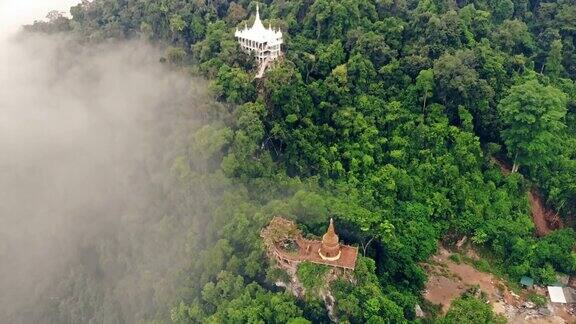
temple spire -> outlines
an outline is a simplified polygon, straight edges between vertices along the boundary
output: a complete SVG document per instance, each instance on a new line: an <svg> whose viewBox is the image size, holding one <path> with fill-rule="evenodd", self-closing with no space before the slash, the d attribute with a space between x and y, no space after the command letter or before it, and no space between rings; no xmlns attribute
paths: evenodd
<svg viewBox="0 0 576 324"><path fill-rule="evenodd" d="M330 218L330 221L329 226L327 232L327 234L331 235L331 236L336 234L334 228L333 218Z"/></svg>
<svg viewBox="0 0 576 324"><path fill-rule="evenodd" d="M259 5L257 2L256 14L253 26L252 25L252 29L259 31L261 31L265 29L265 28L261 20L259 12Z"/></svg>
<svg viewBox="0 0 576 324"><path fill-rule="evenodd" d="M341 252L338 235L335 232L333 219L331 217L327 232L323 235L322 240L321 246L318 252L321 258L324 260L334 261L340 259Z"/></svg>

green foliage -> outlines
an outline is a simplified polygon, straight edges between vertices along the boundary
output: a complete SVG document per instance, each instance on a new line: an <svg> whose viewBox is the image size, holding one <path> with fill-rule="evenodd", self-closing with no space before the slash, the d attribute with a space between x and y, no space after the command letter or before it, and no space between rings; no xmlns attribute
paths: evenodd
<svg viewBox="0 0 576 324"><path fill-rule="evenodd" d="M268 292L256 283L245 284L241 276L234 276L225 272L219 274L217 283L210 282L206 284L202 290L202 301L193 303L189 306L182 304L172 310L171 318L174 323L192 323L196 322L217 323L307 323L301 318L302 312L295 303L294 297L287 294ZM215 312L207 317L201 309L211 309Z"/></svg>
<svg viewBox="0 0 576 324"><path fill-rule="evenodd" d="M337 307L338 316L342 320L347 320L351 322L370 322L374 321L395 322L402 322L404 317L402 309L394 300L384 294L378 283L378 279L375 273L375 265L373 260L359 256L354 274L357 281L355 284L351 285L341 280L334 283L333 286L334 296L338 302ZM414 303L408 306L414 308Z"/></svg>
<svg viewBox="0 0 576 324"><path fill-rule="evenodd" d="M327 289L327 280L326 275L329 269L329 266L320 265L309 262L303 262L298 266L297 273L298 278L301 282L303 286L306 291L306 295L310 298L318 298L317 293L318 295L320 289Z"/></svg>
<svg viewBox="0 0 576 324"><path fill-rule="evenodd" d="M230 142L233 134L231 130L227 127L215 124L213 124L204 126L194 133L192 149L194 154L204 154L207 156L211 156L223 150L224 146Z"/></svg>
<svg viewBox="0 0 576 324"><path fill-rule="evenodd" d="M427 109L426 108L426 102L428 98L432 96L434 88L434 73L433 69L421 70L416 80L416 86L421 96L422 106L423 104L423 110Z"/></svg>
<svg viewBox="0 0 576 324"><path fill-rule="evenodd" d="M550 51L546 61L545 66L547 72L552 78L556 78L561 77L564 71L564 68L562 64L562 48L563 46L560 40L554 40L551 45Z"/></svg>
<svg viewBox="0 0 576 324"><path fill-rule="evenodd" d="M186 23L180 15L175 15L170 18L170 28L173 33L176 33L181 32L185 29L186 25Z"/></svg>
<svg viewBox="0 0 576 324"><path fill-rule="evenodd" d="M62 13L58 11L54 10L48 13L46 17L48 20L47 22L43 21L37 21L32 25L24 26L24 30L31 32L38 32L50 34L57 33L69 32L71 29L71 23L69 19Z"/></svg>
<svg viewBox="0 0 576 324"><path fill-rule="evenodd" d="M253 85L251 76L240 68L232 68L224 64L218 71L217 77L212 86L212 88L217 98L224 100L230 103L239 104L253 100L255 97L256 91Z"/></svg>
<svg viewBox="0 0 576 324"><path fill-rule="evenodd" d="M533 302L536 306L537 307L545 307L547 303L548 302L546 297L544 296L542 296L532 292L533 293L529 293L527 297L529 301Z"/></svg>
<svg viewBox="0 0 576 324"><path fill-rule="evenodd" d="M559 149L556 135L566 127L563 122L566 112L566 95L559 90L551 86L544 86L537 81L533 80L511 88L510 94L501 101L498 107L505 128L502 132L502 136L507 147L510 155L514 162L532 168L545 163L554 159Z"/></svg>
<svg viewBox="0 0 576 324"><path fill-rule="evenodd" d="M462 263L463 262L462 257L460 254L456 253L449 255L449 259L458 264Z"/></svg>
<svg viewBox="0 0 576 324"><path fill-rule="evenodd" d="M491 272L492 267L490 265L487 260L483 259L481 259L474 262L474 266L479 270L483 272Z"/></svg>
<svg viewBox="0 0 576 324"><path fill-rule="evenodd" d="M495 315L490 304L488 304L483 300L475 297L473 294L465 293L464 295L452 301L451 307L444 317L438 320L437 323L442 324L474 324L478 323L487 324L501 324L506 323L506 319L500 315Z"/></svg>
<svg viewBox="0 0 576 324"><path fill-rule="evenodd" d="M528 27L525 22L515 19L513 20L505 20L494 32L492 37L496 45L505 52L510 54L525 55L530 55L533 51L535 47L533 36L528 29Z"/></svg>
<svg viewBox="0 0 576 324"><path fill-rule="evenodd" d="M182 48L178 47L169 47L166 51L166 58L168 62L175 65L180 66L184 63L185 60L187 55L185 51Z"/></svg>

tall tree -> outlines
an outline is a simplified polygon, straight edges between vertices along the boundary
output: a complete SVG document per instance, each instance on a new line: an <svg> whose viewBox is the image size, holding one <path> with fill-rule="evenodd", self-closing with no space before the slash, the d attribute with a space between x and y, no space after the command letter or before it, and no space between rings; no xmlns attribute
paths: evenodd
<svg viewBox="0 0 576 324"><path fill-rule="evenodd" d="M558 132L565 128L563 121L566 113L567 98L563 92L551 86L544 86L534 79L511 88L510 94L500 102L498 109L505 126L501 134L508 149L509 155L514 158L513 172L517 171L520 164L531 166L541 165L546 161L552 160L556 151L558 140L557 141Z"/></svg>
<svg viewBox="0 0 576 324"><path fill-rule="evenodd" d="M422 103L422 107L423 111L425 111L428 98L433 95L434 85L434 73L433 69L421 70L416 80L416 86L421 96Z"/></svg>
<svg viewBox="0 0 576 324"><path fill-rule="evenodd" d="M548 74L553 78L557 78L561 76L564 71L564 68L562 64L563 55L562 52L562 42L559 40L554 40L551 44L550 51L546 61L545 69Z"/></svg>

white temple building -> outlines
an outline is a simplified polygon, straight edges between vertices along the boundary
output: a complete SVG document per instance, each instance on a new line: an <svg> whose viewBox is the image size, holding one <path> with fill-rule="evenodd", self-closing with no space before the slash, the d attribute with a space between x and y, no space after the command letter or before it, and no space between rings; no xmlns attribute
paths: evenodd
<svg viewBox="0 0 576 324"><path fill-rule="evenodd" d="M260 18L258 5L257 4L255 21L250 29L246 24L244 29L240 30L236 29L235 36L237 40L243 49L248 51L252 51L260 64L262 72L265 68L267 63L278 58L281 54L281 45L283 42L281 30L273 30L269 24L269 28L265 28Z"/></svg>

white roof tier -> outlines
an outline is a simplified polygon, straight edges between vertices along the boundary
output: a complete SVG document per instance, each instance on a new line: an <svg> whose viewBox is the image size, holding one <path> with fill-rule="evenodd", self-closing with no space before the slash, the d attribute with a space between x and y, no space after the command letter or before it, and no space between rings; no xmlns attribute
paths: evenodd
<svg viewBox="0 0 576 324"><path fill-rule="evenodd" d="M282 44L282 32L279 30L273 30L269 24L269 28L265 28L260 18L258 5L257 4L256 17L254 23L249 29L246 25L243 30L236 30L235 35L237 37L242 38L261 43Z"/></svg>

